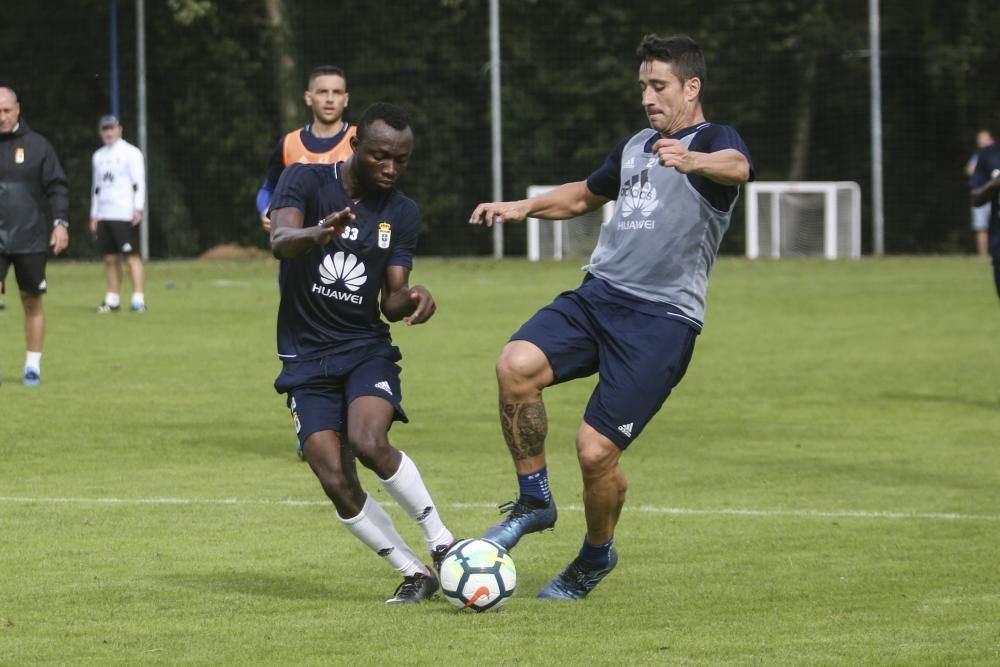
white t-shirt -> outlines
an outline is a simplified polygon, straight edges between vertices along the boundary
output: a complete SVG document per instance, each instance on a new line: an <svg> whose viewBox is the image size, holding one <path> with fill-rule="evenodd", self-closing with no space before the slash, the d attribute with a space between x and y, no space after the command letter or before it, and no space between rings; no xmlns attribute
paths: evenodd
<svg viewBox="0 0 1000 667"><path fill-rule="evenodd" d="M90 217L100 220L131 221L135 210L144 210L146 193L144 158L140 150L123 139L118 139L113 144L104 146L95 152L92 159L93 169L93 178Z"/></svg>

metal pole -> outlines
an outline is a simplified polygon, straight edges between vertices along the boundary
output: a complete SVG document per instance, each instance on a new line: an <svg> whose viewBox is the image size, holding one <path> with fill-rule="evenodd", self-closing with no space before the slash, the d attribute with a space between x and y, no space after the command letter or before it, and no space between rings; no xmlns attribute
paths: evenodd
<svg viewBox="0 0 1000 667"><path fill-rule="evenodd" d="M501 201L503 197L502 160L501 112L500 89L500 33L499 0L490 0L489 10L490 14L491 86L492 170L493 183L492 196L494 201ZM499 259L504 256L503 232L502 225L493 225L493 257Z"/></svg>
<svg viewBox="0 0 1000 667"><path fill-rule="evenodd" d="M110 113L119 116L120 105L119 102L119 85L117 31L117 5L116 0L109 0L109 43L110 77Z"/></svg>
<svg viewBox="0 0 1000 667"><path fill-rule="evenodd" d="M146 201L140 226L140 250L141 258L145 261L149 259L149 231L150 185L147 121L145 35L144 27L145 21L144 0L136 0L136 45L137 93L137 110L138 144L146 164Z"/></svg>
<svg viewBox="0 0 1000 667"><path fill-rule="evenodd" d="M880 256L884 254L884 214L883 181L882 129L880 55L879 0L869 0L870 89L871 93L870 109L871 121L871 152L873 227L873 255Z"/></svg>

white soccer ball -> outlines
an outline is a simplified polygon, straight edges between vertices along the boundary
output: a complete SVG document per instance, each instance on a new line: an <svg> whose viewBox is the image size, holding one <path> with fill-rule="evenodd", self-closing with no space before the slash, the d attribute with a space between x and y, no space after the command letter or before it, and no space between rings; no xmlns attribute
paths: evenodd
<svg viewBox="0 0 1000 667"><path fill-rule="evenodd" d="M507 550L492 541L478 538L463 540L454 545L445 556L440 568L440 583L442 593L450 603L459 608L480 612L499 608L513 595L516 585L516 571L514 563Z"/></svg>

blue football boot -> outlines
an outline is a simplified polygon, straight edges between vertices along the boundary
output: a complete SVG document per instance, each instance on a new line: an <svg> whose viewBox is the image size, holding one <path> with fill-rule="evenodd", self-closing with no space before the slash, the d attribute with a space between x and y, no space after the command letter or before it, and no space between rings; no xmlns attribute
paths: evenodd
<svg viewBox="0 0 1000 667"><path fill-rule="evenodd" d="M543 531L554 527L557 517L557 508L553 499L546 507L538 507L534 504L525 502L523 497L499 506L501 513L508 513L504 519L487 530L483 537L496 543L508 550L512 549L525 534Z"/></svg>
<svg viewBox="0 0 1000 667"><path fill-rule="evenodd" d="M26 386L36 386L40 384L41 380L39 370L34 368L29 367L25 371L23 379L23 384Z"/></svg>
<svg viewBox="0 0 1000 667"><path fill-rule="evenodd" d="M617 551L612 547L610 551L610 557L609 562L605 567L594 569L578 557L573 561L560 573L553 578L537 595L537 599L554 600L579 600L587 596L600 581L615 568L618 561Z"/></svg>

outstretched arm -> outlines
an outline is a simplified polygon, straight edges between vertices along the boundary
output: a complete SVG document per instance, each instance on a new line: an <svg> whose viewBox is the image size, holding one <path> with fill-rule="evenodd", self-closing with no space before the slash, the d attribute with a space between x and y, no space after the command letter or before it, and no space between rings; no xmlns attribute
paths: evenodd
<svg viewBox="0 0 1000 667"><path fill-rule="evenodd" d="M563 220L579 216L603 206L608 200L589 191L585 180L562 185L544 194L527 199L508 202L495 202L479 204L470 217L469 224L485 224L489 226L495 223L520 222L528 218L538 218L552 220Z"/></svg>
<svg viewBox="0 0 1000 667"><path fill-rule="evenodd" d="M348 207L330 214L315 226L304 227L304 215L300 209L293 207L286 207L272 211L272 223L270 235L272 251L275 257L281 259L297 257L307 252L314 246L327 244L337 235L343 233L344 228L355 220L355 216Z"/></svg>
<svg viewBox="0 0 1000 667"><path fill-rule="evenodd" d="M436 312L436 305L429 291L421 285L410 287L408 283L410 269L402 266L389 266L386 270L380 303L381 311L389 321L393 322L401 320L410 325L426 322Z"/></svg>

